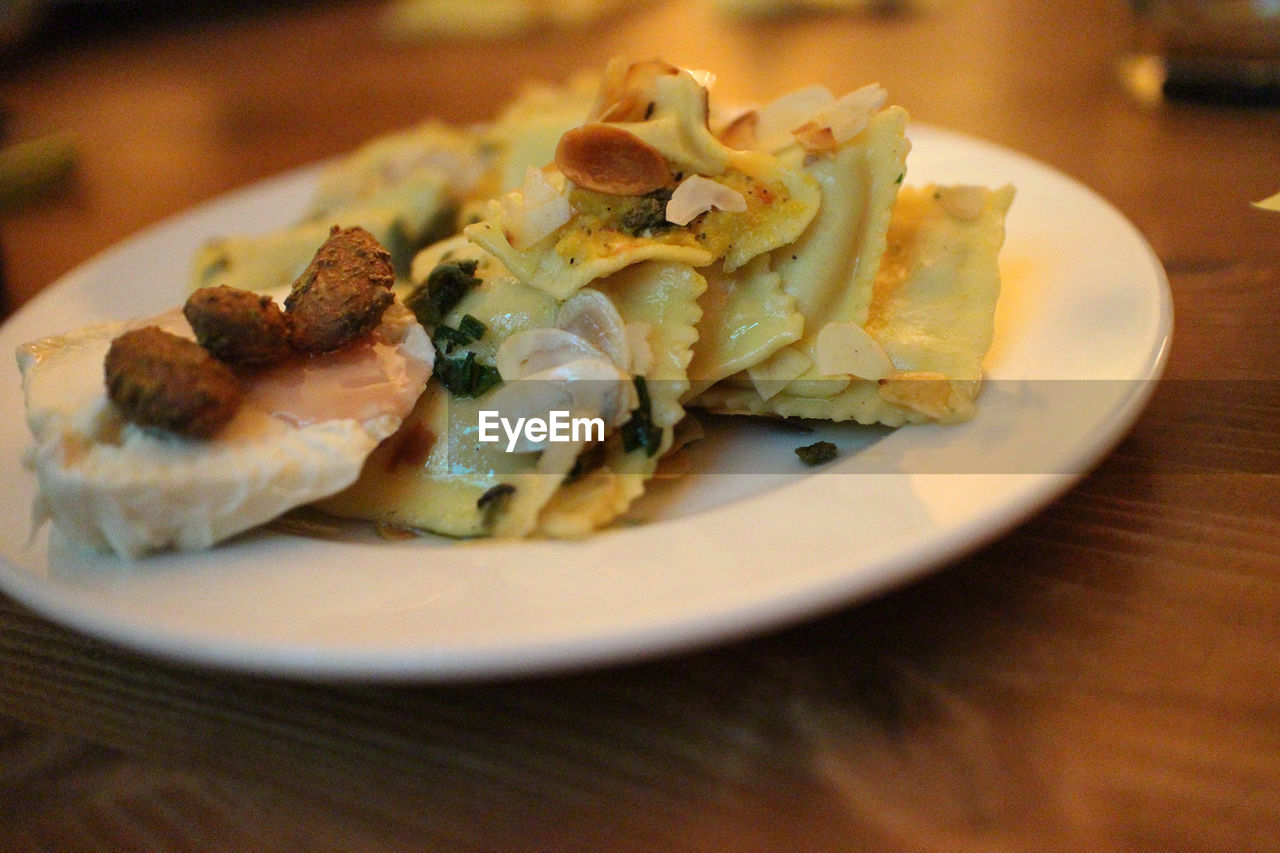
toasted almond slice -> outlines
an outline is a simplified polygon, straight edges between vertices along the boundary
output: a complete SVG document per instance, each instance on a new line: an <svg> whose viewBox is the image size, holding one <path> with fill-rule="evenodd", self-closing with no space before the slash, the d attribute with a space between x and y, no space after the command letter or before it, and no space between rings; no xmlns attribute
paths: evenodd
<svg viewBox="0 0 1280 853"><path fill-rule="evenodd" d="M628 370L632 359L627 331L621 316L611 300L600 291L589 287L583 287L565 301L557 313L556 324L558 328L577 336L596 348L622 370Z"/></svg>
<svg viewBox="0 0 1280 853"><path fill-rule="evenodd" d="M796 90L782 96L757 110L756 148L767 151L778 151L794 143L793 131L836 100L828 88L815 85Z"/></svg>
<svg viewBox="0 0 1280 853"><path fill-rule="evenodd" d="M815 343L815 361L819 370L824 374L831 375L845 374L869 380L878 380L893 376L895 367L879 342L857 323L828 323L819 331Z"/></svg>
<svg viewBox="0 0 1280 853"><path fill-rule="evenodd" d="M886 91L878 84L872 83L848 93L815 113L810 119L792 131L803 146L811 150L830 150L850 140L864 129L874 115L883 105L887 97Z"/></svg>
<svg viewBox="0 0 1280 853"><path fill-rule="evenodd" d="M737 116L724 127L717 135L721 142L728 147L739 150L750 150L756 147L758 138L758 128L760 120L759 111L752 109Z"/></svg>
<svg viewBox="0 0 1280 853"><path fill-rule="evenodd" d="M812 360L797 349L789 346L779 350L766 360L747 369L747 373L761 399L768 400L780 393L794 380L798 378L813 364Z"/></svg>
<svg viewBox="0 0 1280 853"><path fill-rule="evenodd" d="M639 121L644 119L653 95L653 81L660 76L678 74L680 69L661 60L655 59L629 64L620 59L615 59L607 65L590 118L597 121Z"/></svg>
<svg viewBox="0 0 1280 853"><path fill-rule="evenodd" d="M742 194L718 182L700 175L690 175L674 191L666 207L666 217L668 221L681 226L686 225L699 215L714 208L725 211L742 212L747 210L747 203Z"/></svg>
<svg viewBox="0 0 1280 853"><path fill-rule="evenodd" d="M806 149L810 151L829 151L835 149L839 144L831 128L816 121L810 120L792 131L797 141Z"/></svg>
<svg viewBox="0 0 1280 853"><path fill-rule="evenodd" d="M555 155L555 163L564 175L580 187L612 195L643 195L667 185L673 180L671 166L661 152L628 131L609 124L591 123L570 130L561 137Z"/></svg>
<svg viewBox="0 0 1280 853"><path fill-rule="evenodd" d="M495 365L504 381L513 381L527 376L574 360L590 358L605 358L604 354L591 343L572 332L557 328L536 328L515 333L505 338L495 353Z"/></svg>
<svg viewBox="0 0 1280 853"><path fill-rule="evenodd" d="M571 412L574 417L600 417L610 429L628 421L631 412L638 404L635 387L630 377L610 362L598 355L568 361L503 383L486 398L486 403L506 418L541 418L548 421L553 411ZM522 437L512 447L513 452L528 452L546 449L547 441L534 442Z"/></svg>
<svg viewBox="0 0 1280 853"><path fill-rule="evenodd" d="M621 98L605 108L601 114L595 117L598 121L620 123L639 122L646 119L652 107L652 101L637 94L625 94Z"/></svg>
<svg viewBox="0 0 1280 853"><path fill-rule="evenodd" d="M518 249L528 248L558 229L572 218L573 211L567 198L560 193L541 170L529 166L521 193L509 193L501 200L508 234L514 247Z"/></svg>

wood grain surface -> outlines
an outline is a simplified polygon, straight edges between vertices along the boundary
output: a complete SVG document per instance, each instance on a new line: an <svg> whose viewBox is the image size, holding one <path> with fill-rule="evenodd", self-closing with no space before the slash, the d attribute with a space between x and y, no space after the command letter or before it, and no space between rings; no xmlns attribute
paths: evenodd
<svg viewBox="0 0 1280 853"><path fill-rule="evenodd" d="M64 629L0 596L0 850L859 851L1268 851L1280 843L1280 217L1249 206L1280 189L1280 111L1133 99L1116 69L1131 39L1127 5L1119 0L953 0L922 11L729 22L706 2L670 0L630 8L584 31L542 31L520 41L394 41L379 30L383 2L279 3L253 7L127 3L111 11L55 8L41 33L0 55L0 98L9 140L69 131L77 142L76 174L48 194L0 214L6 295L11 309L121 238L214 195L335 153L431 115L459 123L485 119L529 78L557 81L619 53L714 69L731 93L757 100L818 80L839 91L879 79L917 120L982 136L1040 159L1099 191L1139 227L1167 266L1177 320L1168 376L1130 436L1080 485L1010 535L909 586L780 631L672 657L542 678L448 685L307 683L188 668L121 650Z"/></svg>

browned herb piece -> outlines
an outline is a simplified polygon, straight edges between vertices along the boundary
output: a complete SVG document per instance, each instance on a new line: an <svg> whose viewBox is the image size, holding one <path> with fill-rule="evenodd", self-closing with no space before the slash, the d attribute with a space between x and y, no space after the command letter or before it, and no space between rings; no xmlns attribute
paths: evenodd
<svg viewBox="0 0 1280 853"><path fill-rule="evenodd" d="M223 285L198 289L188 298L183 311L195 334L197 342L218 359L234 366L261 366L280 361L291 353L289 319L271 297Z"/></svg>
<svg viewBox="0 0 1280 853"><path fill-rule="evenodd" d="M824 464L833 460L838 457L838 449L834 444L828 441L818 441L808 445L795 448L795 452L804 465L813 466Z"/></svg>
<svg viewBox="0 0 1280 853"><path fill-rule="evenodd" d="M156 427L194 438L209 438L219 431L237 411L242 395L240 382L231 368L215 358L195 341L172 334L153 325L123 333L112 341L104 362L104 371L108 397L131 422Z"/></svg>
<svg viewBox="0 0 1280 853"><path fill-rule="evenodd" d="M334 226L329 236L297 281L285 301L285 308L291 322L291 344L303 353L318 353L336 350L370 333L379 323L384 312L395 300L391 288L394 276L390 253L367 231L358 227L343 229Z"/></svg>

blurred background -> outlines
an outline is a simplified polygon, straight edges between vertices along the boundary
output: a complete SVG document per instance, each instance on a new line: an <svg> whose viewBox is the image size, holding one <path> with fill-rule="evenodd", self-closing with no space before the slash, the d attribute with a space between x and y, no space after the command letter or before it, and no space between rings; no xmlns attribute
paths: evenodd
<svg viewBox="0 0 1280 853"><path fill-rule="evenodd" d="M1220 168L1230 170L1231 144L1275 145L1275 139L1233 139L1231 111L1173 111L1152 125L1149 111L1162 100L1152 68L1132 74L1127 92L1120 84L1122 63L1141 36L1127 0L658 0L643 4L583 0L552 4L507 0L278 0L249 4L206 0L5 0L0 6L0 124L5 143L42 142L9 158L0 232L9 273L6 288L11 308L81 261L140 227L234 186L349 149L365 139L434 116L450 122L481 122L532 78L554 82L600 67L610 56L650 57L718 71L722 95L758 101L818 80L839 91L877 80L920 121L965 131L1017 148L1076 175L1085 175L1132 216L1128 198L1151 190L1126 183L1168 179L1171 187L1185 185L1175 162L1163 176L1131 170L1115 154L1114 139L1169 132L1175 143L1179 123L1214 123L1227 140ZM1162 228L1157 216L1144 229L1159 244ZM1272 194L1273 187L1248 187L1255 198Z"/></svg>
<svg viewBox="0 0 1280 853"><path fill-rule="evenodd" d="M6 144L39 142L9 157L1 227L9 308L17 306L72 267L149 223L224 191L347 150L368 138L433 116L454 123L484 121L531 79L559 82L621 54L716 70L723 96L759 101L816 81L841 91L879 80L915 120L966 131L1027 152L1071 173L1103 178L1102 190L1133 215L1127 198L1150 190L1126 184L1166 178L1125 168L1111 139L1157 133L1142 104L1117 86L1117 63L1135 41L1133 16L1125 0L844 0L661 0L637 5L604 0L536 4L514 0L276 0L251 4L202 0L106 0L69 2L9 0L0 5L0 118ZM1230 138L1231 114L1175 114L1169 121L1217 122ZM1151 238L1160 241L1159 216L1144 223ZM1170 187L1181 184L1177 164L1170 164ZM1275 190L1249 187L1246 191L1261 199Z"/></svg>
<svg viewBox="0 0 1280 853"><path fill-rule="evenodd" d="M223 193L350 150L365 140L433 118L456 123L484 122L531 81L561 82L619 55L714 70L721 97L751 103L817 82L841 93L878 80L918 123L958 130L1028 154L1094 188L1140 228L1170 275L1178 324L1167 377L1200 381L1164 384L1144 420L1101 469L1024 528L923 582L793 631L687 658L566 679L453 690L308 689L158 666L71 636L2 601L0 705L19 722L0 732L10 749L0 807L60 832L87 825L115 839L133 815L146 841L194 812L225 847L272 849L262 838L315 840L336 824L335 849L371 849L358 839L408 824L415 835L400 850L435 832L441 849L547 849L529 826L569 839L584 827L605 840L593 849L723 851L725 834L740 834L739 850L1261 851L1275 849L1280 794L1276 712L1280 479L1238 447L1275 466L1280 216L1251 206L1280 190L1278 0L648 0L272 0L236 2L0 0L0 243L9 311L128 236ZM1269 21L1247 48L1239 85L1216 80L1191 32L1214 33L1210 50L1235 55L1240 14ZM415 797L376 796L396 770ZM317 822L316 790L345 809ZM1229 461L1188 475L1180 457ZM1241 382L1259 380L1264 403L1240 398ZM509 843L464 848L452 840L488 835Z"/></svg>

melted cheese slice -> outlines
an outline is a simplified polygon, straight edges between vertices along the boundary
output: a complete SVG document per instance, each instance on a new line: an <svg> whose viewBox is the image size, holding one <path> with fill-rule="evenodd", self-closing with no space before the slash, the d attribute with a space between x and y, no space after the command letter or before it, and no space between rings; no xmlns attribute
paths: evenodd
<svg viewBox="0 0 1280 853"><path fill-rule="evenodd" d="M202 549L272 519L286 511L338 491L353 482L374 446L398 428L431 375L434 352L423 328L397 302L368 342L300 365L284 365L247 384L245 403L213 440L193 440L126 422L105 395L102 364L112 339L128 328L152 324L190 337L190 329L178 311L139 323L103 325L26 344L18 352L29 426L36 441L27 458L38 479L37 519L49 518L71 542L133 558L153 551Z"/></svg>

